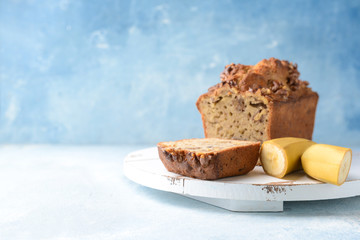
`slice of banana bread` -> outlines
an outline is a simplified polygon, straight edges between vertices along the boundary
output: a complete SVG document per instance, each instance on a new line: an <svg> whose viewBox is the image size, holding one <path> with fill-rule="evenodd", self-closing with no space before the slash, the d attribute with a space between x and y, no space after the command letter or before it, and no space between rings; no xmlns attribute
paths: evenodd
<svg viewBox="0 0 360 240"><path fill-rule="evenodd" d="M198 109L201 113L205 135L205 137L215 137L227 139L235 139L257 141L264 141L275 138L284 137L295 137L311 139L314 126L315 114L318 98L318 94L312 91L308 86L308 82L299 80L299 74L297 66L287 61L281 61L274 58L265 59L253 66L237 64L231 64L226 66L224 71L221 75L221 83L210 88L208 92L200 96L196 104Z"/></svg>
<svg viewBox="0 0 360 240"><path fill-rule="evenodd" d="M160 159L168 171L190 177L211 180L227 177L245 174L252 170L255 166L259 156L260 142L256 142L233 140L228 140L216 138L205 138L203 139L188 139L176 141L158 143L158 150Z"/></svg>

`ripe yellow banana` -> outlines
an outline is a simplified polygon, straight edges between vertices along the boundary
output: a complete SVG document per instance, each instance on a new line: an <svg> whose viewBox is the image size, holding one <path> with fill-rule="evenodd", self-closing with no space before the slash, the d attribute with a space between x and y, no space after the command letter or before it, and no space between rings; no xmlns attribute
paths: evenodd
<svg viewBox="0 0 360 240"><path fill-rule="evenodd" d="M308 148L304 153L301 158L302 165L305 172L310 176L321 181L334 184L339 186L344 183L348 175L350 169L352 158L352 152L350 148L346 148L335 146L323 144L315 144Z"/></svg>
<svg viewBox="0 0 360 240"><path fill-rule="evenodd" d="M261 163L263 168L266 173L270 175L275 177L282 178L287 174L297 170L301 170L301 156L307 148L316 143L307 139L299 138L287 137L283 138L274 139L266 141L262 144L260 156Z"/></svg>

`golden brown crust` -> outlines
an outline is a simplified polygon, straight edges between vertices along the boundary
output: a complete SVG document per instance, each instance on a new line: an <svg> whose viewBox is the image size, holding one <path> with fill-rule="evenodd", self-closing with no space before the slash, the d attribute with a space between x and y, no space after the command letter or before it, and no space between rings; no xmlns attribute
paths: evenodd
<svg viewBox="0 0 360 240"><path fill-rule="evenodd" d="M270 104L269 127L268 129L269 139L284 137L296 137L310 139L311 141L314 127L315 117L317 102L319 97L317 93L313 92L312 94L306 95L295 100L290 100L286 102L274 102Z"/></svg>
<svg viewBox="0 0 360 240"><path fill-rule="evenodd" d="M297 69L297 65L284 60L280 60L273 58L265 59L253 66L249 65L235 64L233 63L226 66L224 71L220 74L221 82L208 90L211 92L226 85L232 88L236 88L242 92L247 92L258 93L269 98L270 99L280 101L285 101L290 98L298 98L301 96L312 93L312 90L308 86L308 81L301 81L299 78L300 74Z"/></svg>
<svg viewBox="0 0 360 240"><path fill-rule="evenodd" d="M174 148L167 142L158 143L158 152L161 160L168 171L190 177L202 179L212 180L227 177L245 174L252 170L255 166L259 156L260 142L247 142L243 145L235 145L226 149L203 152L196 151L189 149ZM182 141L190 141L188 140L179 140ZM197 139L189 139L193 141ZM237 141L241 143L245 141ZM223 141L220 138L219 141Z"/></svg>

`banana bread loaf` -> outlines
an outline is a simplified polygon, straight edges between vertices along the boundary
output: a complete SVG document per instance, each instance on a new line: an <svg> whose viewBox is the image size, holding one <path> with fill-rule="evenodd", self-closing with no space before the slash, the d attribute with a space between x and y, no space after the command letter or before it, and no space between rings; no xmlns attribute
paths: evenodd
<svg viewBox="0 0 360 240"><path fill-rule="evenodd" d="M196 104L202 118L205 137L215 137L227 139L235 139L257 141L263 141L275 138L284 137L297 137L301 138L312 139L316 108L319 95L308 87L308 82L299 80L299 73L295 64L273 58L263 60L253 66L238 64L231 64L226 66L224 71L220 76L221 82L208 90L208 92L200 96Z"/></svg>
<svg viewBox="0 0 360 240"><path fill-rule="evenodd" d="M206 138L202 139L188 139L170 142L162 142L158 143L158 151L160 159L168 171L190 177L211 180L232 176L245 174L252 170L255 166L259 156L260 142L256 142L233 140L229 140L214 138Z"/></svg>

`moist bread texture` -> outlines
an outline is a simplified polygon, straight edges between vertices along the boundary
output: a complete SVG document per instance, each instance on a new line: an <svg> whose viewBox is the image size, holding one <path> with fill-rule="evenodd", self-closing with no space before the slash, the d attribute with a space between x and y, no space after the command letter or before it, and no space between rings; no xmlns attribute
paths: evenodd
<svg viewBox="0 0 360 240"><path fill-rule="evenodd" d="M230 140L215 138L206 138L202 139L188 139L176 141L158 143L158 151L160 159L168 171L190 177L209 180L213 180L221 178L245 174L252 170L255 166L259 156L260 142L255 142L234 140Z"/></svg>
<svg viewBox="0 0 360 240"><path fill-rule="evenodd" d="M224 71L220 74L221 82L213 87L209 88L208 92L200 96L197 101L196 105L200 113L201 113L205 137L214 137L228 139L234 139L256 141L264 141L275 138L286 137L297 137L301 138L312 139L317 102L319 97L317 93L313 91L308 87L309 83L299 79L300 74L297 69L297 65L287 61L272 58L265 59L254 65L231 64L226 66Z"/></svg>

